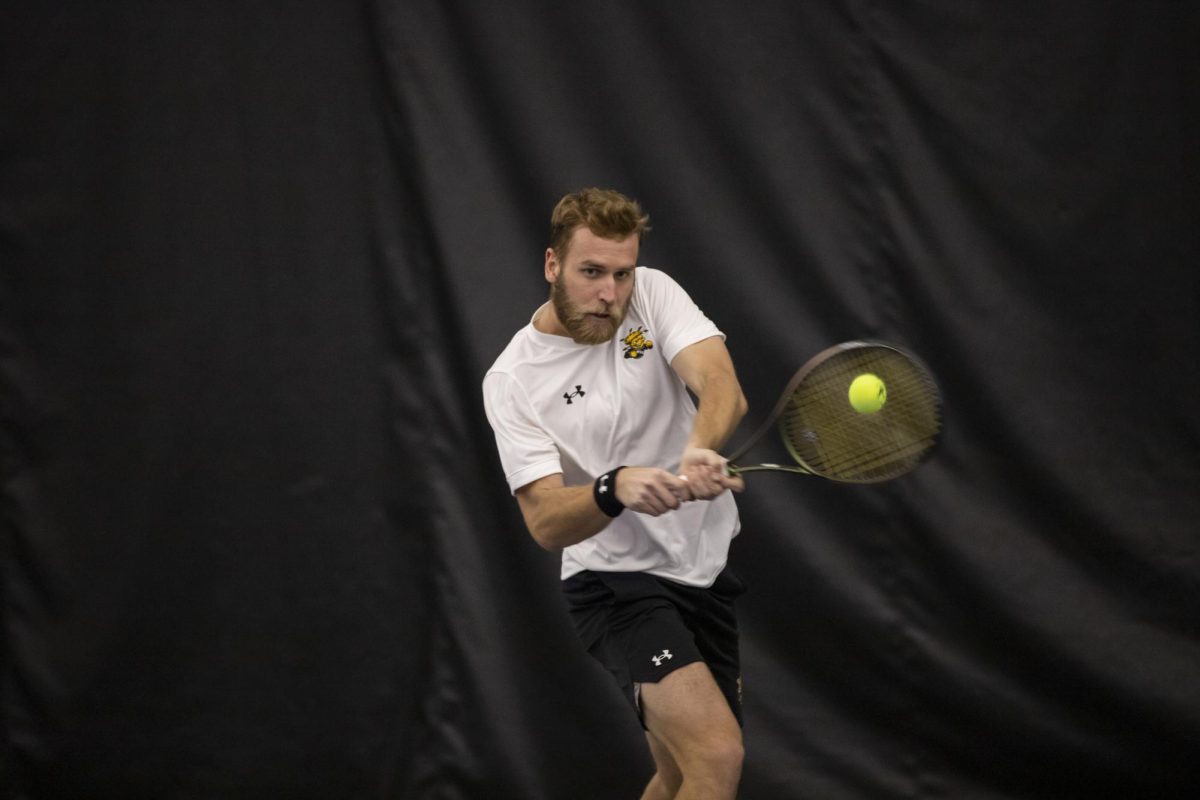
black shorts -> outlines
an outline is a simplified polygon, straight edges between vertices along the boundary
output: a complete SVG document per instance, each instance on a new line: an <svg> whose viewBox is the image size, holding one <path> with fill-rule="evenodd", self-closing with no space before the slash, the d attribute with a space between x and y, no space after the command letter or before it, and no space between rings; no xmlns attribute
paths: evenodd
<svg viewBox="0 0 1200 800"><path fill-rule="evenodd" d="M644 573L581 572L564 580L562 584L570 615L586 651L611 673L641 719L640 684L657 682L678 668L701 660L707 665L737 719L742 725L740 661L734 599L745 591L744 583L727 567L709 589L688 586Z"/></svg>

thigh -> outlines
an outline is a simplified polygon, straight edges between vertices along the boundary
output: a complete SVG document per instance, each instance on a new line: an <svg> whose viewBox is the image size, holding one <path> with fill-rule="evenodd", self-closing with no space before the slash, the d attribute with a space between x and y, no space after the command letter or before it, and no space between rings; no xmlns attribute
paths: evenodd
<svg viewBox="0 0 1200 800"><path fill-rule="evenodd" d="M715 738L729 738L741 741L741 729L725 696L718 686L707 666L702 662L695 662L674 671L657 683L649 683L641 685L641 698L644 724L649 732L670 750L677 760L683 760L702 743Z"/></svg>
<svg viewBox="0 0 1200 800"><path fill-rule="evenodd" d="M624 624L614 627L589 651L614 676L623 693L642 718L642 696L647 686L655 685L685 666L702 661L702 657L695 644L692 632L685 626L674 606L656 601L634 604L642 608L623 610Z"/></svg>
<svg viewBox="0 0 1200 800"><path fill-rule="evenodd" d="M670 595L653 576L635 573L582 573L563 583L574 622L587 650L613 677L624 695L641 717L640 692L643 685L657 682L681 667L702 659L691 630L687 627Z"/></svg>
<svg viewBox="0 0 1200 800"><path fill-rule="evenodd" d="M741 695L742 691L739 638L734 600L742 592L742 584L734 576L724 573L710 590L687 590L687 596L680 603L686 622L693 633L696 646L740 725L742 721Z"/></svg>

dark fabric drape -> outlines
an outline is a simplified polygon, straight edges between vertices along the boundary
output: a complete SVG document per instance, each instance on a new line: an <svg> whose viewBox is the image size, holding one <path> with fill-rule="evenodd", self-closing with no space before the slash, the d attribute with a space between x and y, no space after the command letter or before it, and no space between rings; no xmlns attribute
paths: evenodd
<svg viewBox="0 0 1200 800"><path fill-rule="evenodd" d="M3 32L3 321L0 356L3 402L5 784L13 797L378 797L400 790L418 740L410 723L427 656L413 644L428 637L426 547L430 539L426 476L411 456L429 422L415 387L424 357L410 307L421 301L403 281L404 255L391 246L408 202L385 174L395 171L391 141L379 123L382 75L365 22L351 7L312 4L293 15L257 4L75 4L26 12Z"/></svg>
<svg viewBox="0 0 1200 800"><path fill-rule="evenodd" d="M547 294L541 268L549 210L562 193L586 185L614 186L640 199L653 218L641 261L672 273L725 332L752 408L747 435L803 360L835 341L873 337L914 348L939 376L946 402L946 438L935 459L896 483L861 488L787 476L751 475L731 562L751 588L741 601L747 754L742 798L1189 798L1200 783L1200 499L1200 422L1192 407L1200 382L1200 158L1195 145L1200 15L1192 3L700 3L372 2L64 4L4 12L0 30L0 471L3 518L3 797L574 799L636 797L652 769L639 728L606 676L579 651L558 592L556 558L533 545L506 490L479 396L482 373Z"/></svg>

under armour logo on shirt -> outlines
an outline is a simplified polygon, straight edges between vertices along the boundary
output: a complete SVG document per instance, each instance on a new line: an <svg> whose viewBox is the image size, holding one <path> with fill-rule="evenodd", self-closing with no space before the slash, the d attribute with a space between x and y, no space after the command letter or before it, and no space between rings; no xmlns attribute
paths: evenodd
<svg viewBox="0 0 1200 800"><path fill-rule="evenodd" d="M651 659L656 667L661 666L663 662L674 657L673 656L668 649L664 649L661 655L652 656Z"/></svg>
<svg viewBox="0 0 1200 800"><path fill-rule="evenodd" d="M567 404L572 404L572 399L576 397L582 397L587 393L582 389L581 385L576 385L574 393L564 393L563 396Z"/></svg>

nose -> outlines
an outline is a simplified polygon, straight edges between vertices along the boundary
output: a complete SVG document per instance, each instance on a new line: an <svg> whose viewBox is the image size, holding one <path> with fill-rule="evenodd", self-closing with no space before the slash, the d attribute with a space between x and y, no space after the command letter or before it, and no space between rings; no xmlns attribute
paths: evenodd
<svg viewBox="0 0 1200 800"><path fill-rule="evenodd" d="M615 300L615 280L610 276L606 276L600 283L598 298L607 304L612 304Z"/></svg>

